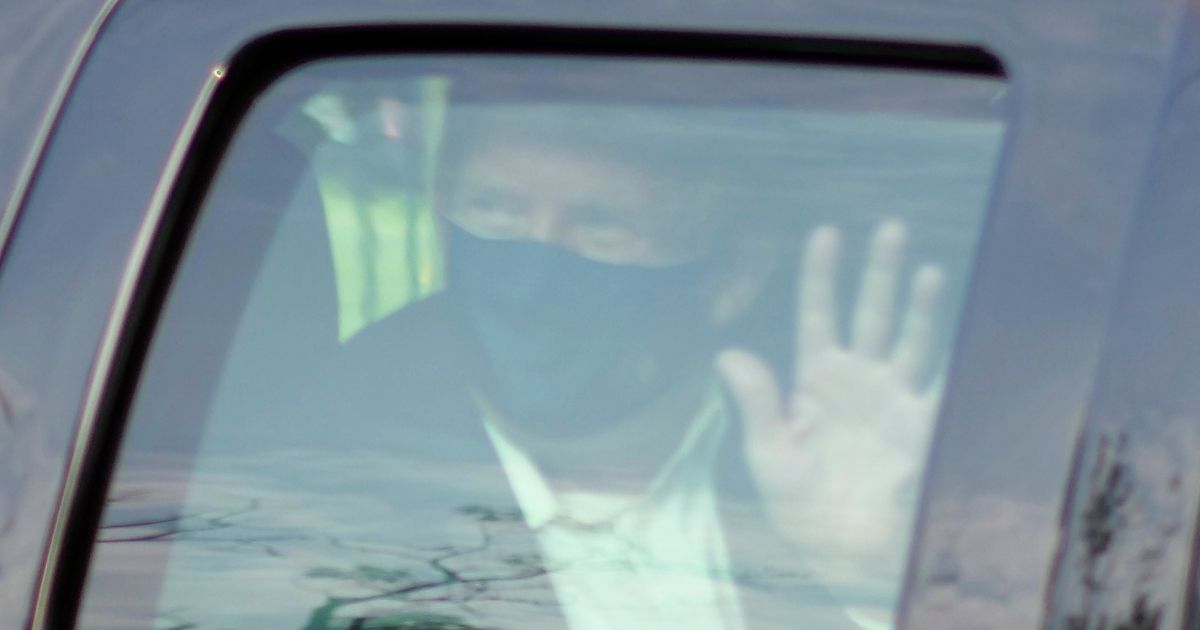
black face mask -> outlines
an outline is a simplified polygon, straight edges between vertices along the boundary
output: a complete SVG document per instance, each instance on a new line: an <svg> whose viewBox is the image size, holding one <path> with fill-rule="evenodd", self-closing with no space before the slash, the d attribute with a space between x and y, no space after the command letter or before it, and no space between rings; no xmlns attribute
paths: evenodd
<svg viewBox="0 0 1200 630"><path fill-rule="evenodd" d="M472 375L476 384L509 421L534 434L549 437L582 436L631 415L660 396L678 380L710 362L715 340L711 317L711 300L706 298L704 286L714 266L710 259L661 269L594 262L555 246L523 241L480 239L450 224L449 296L459 311L468 334L476 340L482 359Z"/></svg>

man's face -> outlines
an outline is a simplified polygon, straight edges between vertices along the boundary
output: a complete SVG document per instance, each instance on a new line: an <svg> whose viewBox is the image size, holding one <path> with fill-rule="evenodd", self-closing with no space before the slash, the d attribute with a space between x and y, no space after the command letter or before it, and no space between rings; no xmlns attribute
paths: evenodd
<svg viewBox="0 0 1200 630"><path fill-rule="evenodd" d="M440 206L443 217L476 237L492 240L528 241L559 246L586 259L609 264L640 267L665 267L689 262L705 254L711 246L711 225L697 203L688 203L693 191L674 190L670 182L656 180L651 171L613 157L590 155L573 149L493 140L479 145L464 157L451 190Z"/></svg>
<svg viewBox="0 0 1200 630"><path fill-rule="evenodd" d="M637 155L625 160L608 154L528 141L479 140L455 162L437 208L447 222L449 295L481 352L475 376L476 385L503 414L533 433L566 437L586 434L637 412L708 369L715 329L713 281L722 267L714 254L712 221L698 204L685 202L694 195L667 174L671 170Z"/></svg>

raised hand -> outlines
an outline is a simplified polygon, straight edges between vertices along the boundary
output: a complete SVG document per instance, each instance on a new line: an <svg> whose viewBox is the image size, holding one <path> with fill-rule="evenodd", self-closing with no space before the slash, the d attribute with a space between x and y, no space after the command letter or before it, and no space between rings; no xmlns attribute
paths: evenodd
<svg viewBox="0 0 1200 630"><path fill-rule="evenodd" d="M782 384L762 360L743 349L725 349L718 358L718 366L744 422L745 455L772 527L804 554L804 560L835 593L843 588L874 591L898 589L914 511L916 490L941 389L941 378L930 375L935 322L945 278L940 268L928 264L918 269L911 279L910 295L903 318L896 316L907 231L900 221L882 222L873 236L853 317L849 322L849 344L841 341L836 292L841 238L835 227L816 228L806 246L799 276L795 381Z"/></svg>

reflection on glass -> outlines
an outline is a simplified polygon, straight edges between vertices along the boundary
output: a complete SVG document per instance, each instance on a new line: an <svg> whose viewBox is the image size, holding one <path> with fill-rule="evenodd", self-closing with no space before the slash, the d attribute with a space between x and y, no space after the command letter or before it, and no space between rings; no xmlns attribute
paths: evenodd
<svg viewBox="0 0 1200 630"><path fill-rule="evenodd" d="M729 63L413 58L328 62L302 68L270 91L246 120L208 198L153 347L97 549L83 620L87 627L308 628L888 628L896 604L924 458L939 401L947 357L1003 129L994 110L998 79ZM284 140L296 155L291 176L246 177L245 169L286 169L262 136ZM258 270L244 289L223 291L215 264L232 259L238 268ZM184 358L181 339L214 351ZM305 120L321 129L316 140L297 131Z"/></svg>

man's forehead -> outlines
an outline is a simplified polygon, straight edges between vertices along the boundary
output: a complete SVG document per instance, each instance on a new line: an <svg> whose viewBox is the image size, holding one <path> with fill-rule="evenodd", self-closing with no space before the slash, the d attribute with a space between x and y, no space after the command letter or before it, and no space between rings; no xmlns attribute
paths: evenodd
<svg viewBox="0 0 1200 630"><path fill-rule="evenodd" d="M570 147L595 154L610 154L631 159L646 157L665 163L693 161L709 152L698 152L704 146L720 141L722 123L728 124L728 112L690 108L680 108L560 103L556 104L497 105L467 104L450 108L447 120L447 138L452 143L470 143L474 140L499 137L524 140L562 147Z"/></svg>
<svg viewBox="0 0 1200 630"><path fill-rule="evenodd" d="M794 187L794 178L764 178L760 174L784 170L789 152L777 149L780 142L795 143L795 138L785 139L761 119L750 115L742 108L600 103L452 103L447 113L443 147L444 157L441 175L443 184L453 185L461 178L464 159L488 143L517 142L605 160L641 174L654 188L653 194L665 204L685 207L689 216L736 213L744 222L748 217L771 214L762 200L792 196L785 190ZM660 211L656 215L673 214Z"/></svg>
<svg viewBox="0 0 1200 630"><path fill-rule="evenodd" d="M611 183L629 187L644 188L653 181L653 173L622 157L592 151L587 147L566 142L558 143L532 141L528 139L501 136L481 139L466 150L462 164L460 183L495 186L518 181L524 185L569 186L579 188L589 188Z"/></svg>
<svg viewBox="0 0 1200 630"><path fill-rule="evenodd" d="M622 160L582 152L578 148L529 143L517 140L482 143L470 151L463 164L456 188L458 193L519 206L545 205L575 220L618 219L650 229L668 228L683 220L700 220L703 208L696 197L696 188L679 186L675 181L655 177L654 173Z"/></svg>

